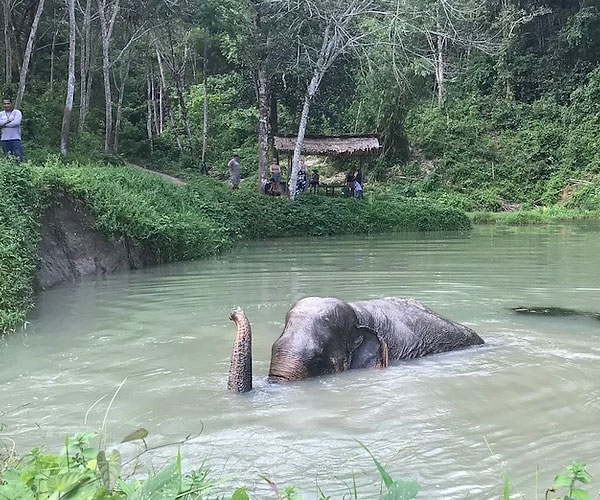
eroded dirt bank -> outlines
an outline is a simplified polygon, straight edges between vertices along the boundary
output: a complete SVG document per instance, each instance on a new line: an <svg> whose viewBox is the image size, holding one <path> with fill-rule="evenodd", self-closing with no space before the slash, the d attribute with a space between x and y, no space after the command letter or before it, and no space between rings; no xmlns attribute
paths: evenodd
<svg viewBox="0 0 600 500"><path fill-rule="evenodd" d="M130 239L120 236L108 237L93 227L96 219L84 202L62 193L57 194L53 202L43 213L40 222L41 241L40 242L36 284L39 289L46 289L61 283L76 281L82 277L112 273L158 263L158 257Z"/></svg>

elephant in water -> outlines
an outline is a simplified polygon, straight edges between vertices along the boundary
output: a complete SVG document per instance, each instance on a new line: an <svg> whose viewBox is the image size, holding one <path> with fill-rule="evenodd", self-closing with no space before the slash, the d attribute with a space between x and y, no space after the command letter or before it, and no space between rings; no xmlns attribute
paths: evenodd
<svg viewBox="0 0 600 500"><path fill-rule="evenodd" d="M408 359L483 344L483 340L470 328L442 317L414 299L392 297L348 303L336 298L308 297L298 301L287 314L283 332L273 345L268 379L273 382L291 381L358 368L388 367L390 360ZM231 313L230 318L236 323L237 333L232 355L228 389L235 392L246 392L252 390L251 328L244 311L239 307Z"/></svg>

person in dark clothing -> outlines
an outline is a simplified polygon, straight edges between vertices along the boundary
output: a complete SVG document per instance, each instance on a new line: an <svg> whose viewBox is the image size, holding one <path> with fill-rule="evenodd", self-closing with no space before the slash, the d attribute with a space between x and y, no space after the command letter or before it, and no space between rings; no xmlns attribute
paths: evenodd
<svg viewBox="0 0 600 500"><path fill-rule="evenodd" d="M313 172L310 181L310 191L313 193L317 193L318 191L320 180L317 170L313 170Z"/></svg>
<svg viewBox="0 0 600 500"><path fill-rule="evenodd" d="M349 197L354 197L355 178L354 173L353 171L350 171L347 176L346 179L347 192Z"/></svg>
<svg viewBox="0 0 600 500"><path fill-rule="evenodd" d="M304 163L305 162L301 162L298 173L297 179L297 183L296 192L298 193L302 193L306 190L307 184L307 175Z"/></svg>

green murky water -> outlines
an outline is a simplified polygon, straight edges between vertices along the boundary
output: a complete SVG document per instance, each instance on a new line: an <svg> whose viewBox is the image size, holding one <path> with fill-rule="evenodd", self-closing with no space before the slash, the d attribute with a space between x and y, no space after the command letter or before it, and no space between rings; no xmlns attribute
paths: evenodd
<svg viewBox="0 0 600 500"><path fill-rule="evenodd" d="M419 480L423 498L499 498L506 467L516 488L532 499L537 465L540 485L550 484L563 465L575 460L586 462L592 472L600 473L600 444L597 431L600 420L600 321L574 316L555 318L515 315L509 309L518 306L557 306L589 311L600 311L600 227L553 226L536 228L479 227L467 234L445 233L264 241L249 244L213 260L168 265L58 288L41 294L24 331L0 340L0 435L15 439L22 451L41 443L58 448L67 432L100 428L111 395L126 380L107 417L109 442L115 443L139 426L150 430L149 445L173 442L202 431L181 447L186 468L206 461L217 475L234 473L233 485L246 483L259 497L267 494L259 474L267 474L280 484L299 484L308 498L316 498L317 486L335 498L350 493L353 477L365 499L376 497L378 478L374 465L354 439L364 441L394 476ZM388 370L355 371L284 386L269 386L259 381L268 369L270 346L282 330L285 314L294 301L306 295L332 295L351 300L392 295L415 297L442 314L473 327L486 341L486 346L397 364ZM234 328L227 315L234 306L243 305L253 325L256 391L244 396L229 395L225 389ZM154 451L153 464L175 455L175 446ZM125 456L132 456L140 447L132 444L117 445Z"/></svg>

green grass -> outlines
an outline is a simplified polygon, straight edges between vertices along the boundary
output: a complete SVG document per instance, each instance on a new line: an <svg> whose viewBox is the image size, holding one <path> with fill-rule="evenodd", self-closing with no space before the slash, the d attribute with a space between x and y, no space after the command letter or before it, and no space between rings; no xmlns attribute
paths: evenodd
<svg viewBox="0 0 600 500"><path fill-rule="evenodd" d="M0 164L0 333L9 331L24 320L27 309L31 306L32 286L35 270L38 239L35 188L28 168L10 161L2 160Z"/></svg>
<svg viewBox="0 0 600 500"><path fill-rule="evenodd" d="M555 206L546 208L500 212L471 212L467 215L473 223L488 224L521 225L547 224L568 222L595 221L600 221L600 210L595 211L575 209L570 209L559 206Z"/></svg>

